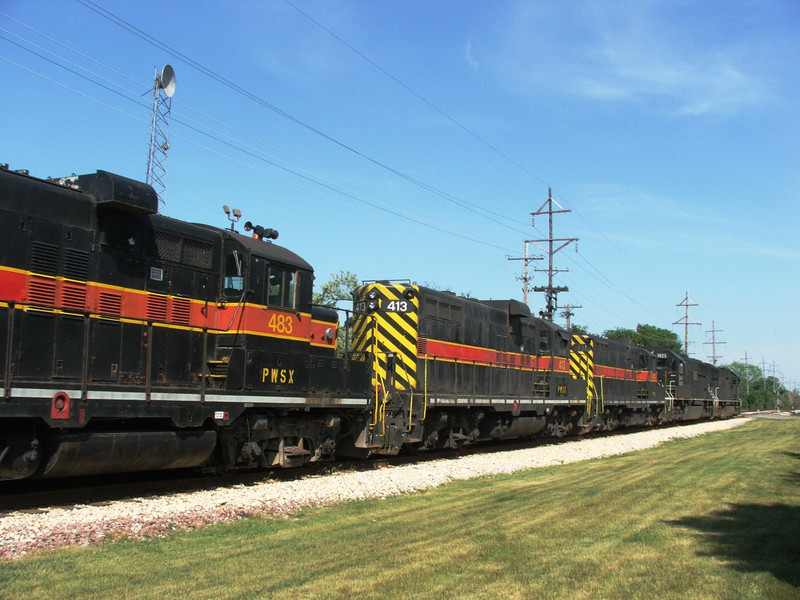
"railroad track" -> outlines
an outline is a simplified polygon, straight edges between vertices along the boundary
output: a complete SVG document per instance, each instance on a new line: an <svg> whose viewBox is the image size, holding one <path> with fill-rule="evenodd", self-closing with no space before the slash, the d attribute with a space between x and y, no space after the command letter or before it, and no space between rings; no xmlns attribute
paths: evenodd
<svg viewBox="0 0 800 600"><path fill-rule="evenodd" d="M75 478L7 480L0 481L0 515L14 511L33 513L45 512L53 508L65 508L81 506L103 506L116 501L134 498L149 498L173 494L197 492L227 487L246 486L273 481L292 481L334 473L372 470L443 459L451 459L478 454L500 453L540 446L553 446L579 440L621 435L662 428L658 427L632 427L620 430L535 440L530 439L487 441L459 450L441 450L395 456L384 456L358 461L336 461L289 469L280 469L221 474L201 474L191 469L128 473ZM680 423L668 427L685 425Z"/></svg>

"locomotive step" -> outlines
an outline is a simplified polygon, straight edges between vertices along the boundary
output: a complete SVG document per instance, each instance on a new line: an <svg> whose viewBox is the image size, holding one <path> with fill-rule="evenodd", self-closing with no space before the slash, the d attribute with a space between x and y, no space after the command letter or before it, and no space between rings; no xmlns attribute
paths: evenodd
<svg viewBox="0 0 800 600"><path fill-rule="evenodd" d="M297 446L284 446L283 449L284 456L288 458L295 457L310 455L311 453L310 451L304 448Z"/></svg>

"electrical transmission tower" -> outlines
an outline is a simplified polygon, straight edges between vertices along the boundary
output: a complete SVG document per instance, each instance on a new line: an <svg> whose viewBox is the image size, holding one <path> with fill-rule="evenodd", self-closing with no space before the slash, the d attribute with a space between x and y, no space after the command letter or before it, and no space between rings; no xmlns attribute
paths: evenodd
<svg viewBox="0 0 800 600"><path fill-rule="evenodd" d="M548 285L534 287L533 291L545 293L546 301L546 309L540 312L540 316L552 322L554 314L558 307L557 302L557 293L569 290L564 286L556 287L553 283L554 274L568 271L568 269L555 269L553 265L553 256L572 242L576 243L576 252L578 238L553 238L553 214L566 213L572 212L560 206L552 197L552 190L548 187L548 198L538 210L531 214L533 224L536 216L548 215L548 239L526 240L548 254L548 269L534 269L540 272L546 272L548 276ZM539 243L547 243L546 247L540 246ZM558 210L553 209L554 203ZM556 241L561 245L555 246Z"/></svg>
<svg viewBox="0 0 800 600"><path fill-rule="evenodd" d="M524 276L518 276L516 279L523 282L523 298L524 304L528 305L528 293L534 289L530 286L530 282L532 282L533 278L529 273L529 262L536 260L543 260L542 256L530 257L529 254L529 241L525 240L525 246L524 257L508 257L508 260L520 260L524 261Z"/></svg>
<svg viewBox="0 0 800 600"><path fill-rule="evenodd" d="M716 342L716 333L723 331L721 330L716 330L715 325L715 321L712 320L712 330L705 332L711 334L712 338L711 342L704 342L705 345L712 345L712 354L709 358L712 360L712 364L716 366L717 360L721 357L717 354L716 347L718 345L723 345L727 342Z"/></svg>
<svg viewBox="0 0 800 600"><path fill-rule="evenodd" d="M697 304L691 302L687 290L684 300L675 306L681 307L681 306L685 307L685 316L677 321L673 323L673 325L680 324L684 324L685 328L684 341L684 354L688 356L689 334L689 325L695 325L700 326L700 323L692 322L689 321L689 307L700 306Z"/></svg>
<svg viewBox="0 0 800 600"><path fill-rule="evenodd" d="M167 136L169 127L169 118L171 110L171 99L175 91L176 81L174 71L170 65L165 65L160 74L156 73L154 81L150 139L147 167L147 174L146 183L154 187L159 201L159 212L163 213L166 207L166 172L167 152L170 146Z"/></svg>

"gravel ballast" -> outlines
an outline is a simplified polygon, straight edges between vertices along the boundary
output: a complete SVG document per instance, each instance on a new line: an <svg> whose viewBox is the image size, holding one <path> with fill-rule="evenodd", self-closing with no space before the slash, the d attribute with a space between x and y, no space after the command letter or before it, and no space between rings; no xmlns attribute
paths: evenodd
<svg viewBox="0 0 800 600"><path fill-rule="evenodd" d="M652 447L672 439L693 437L714 431L729 429L745 423L747 419L739 418L595 438L498 453L482 454L368 471L346 472L291 481L272 481L186 493L114 501L102 506L85 505L51 508L35 513L17 511L0 514L0 559L13 559L39 550L74 544L86 546L108 538L129 537L135 539L167 535L171 532L198 528L207 524L230 521L261 514L285 515L304 507L327 505L346 501L389 497L434 487L453 481L568 463L621 454Z"/></svg>

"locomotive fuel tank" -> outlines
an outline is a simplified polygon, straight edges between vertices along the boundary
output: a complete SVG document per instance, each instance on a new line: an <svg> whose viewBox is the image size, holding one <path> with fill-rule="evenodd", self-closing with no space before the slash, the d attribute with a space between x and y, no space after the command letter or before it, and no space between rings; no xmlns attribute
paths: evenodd
<svg viewBox="0 0 800 600"><path fill-rule="evenodd" d="M43 470L41 477L49 478L196 467L206 461L213 451L217 440L216 432L205 430L186 432L81 432L63 433L54 437L55 449Z"/></svg>

